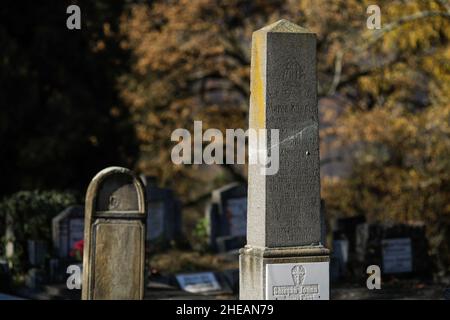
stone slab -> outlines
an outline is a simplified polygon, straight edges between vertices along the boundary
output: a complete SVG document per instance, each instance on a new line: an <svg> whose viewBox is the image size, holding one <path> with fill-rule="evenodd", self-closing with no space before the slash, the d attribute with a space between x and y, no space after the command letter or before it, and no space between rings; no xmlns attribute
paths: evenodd
<svg viewBox="0 0 450 320"><path fill-rule="evenodd" d="M141 181L128 169L117 167L110 167L100 172L94 177L89 186L86 197L84 246L83 271L82 298L86 300L96 299L101 300L117 300L121 299L134 300L144 299L145 280L144 276L145 256L146 218L147 212L144 187Z"/></svg>

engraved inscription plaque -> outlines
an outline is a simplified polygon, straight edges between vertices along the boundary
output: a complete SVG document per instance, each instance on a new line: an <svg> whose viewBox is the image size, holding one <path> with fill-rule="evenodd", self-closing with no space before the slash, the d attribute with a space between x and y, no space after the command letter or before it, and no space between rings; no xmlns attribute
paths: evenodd
<svg viewBox="0 0 450 320"><path fill-rule="evenodd" d="M383 272L387 274L398 273L405 273L412 272L413 268L412 267L412 253L411 238L396 238L394 239L386 239L382 240L383 266Z"/></svg>
<svg viewBox="0 0 450 320"><path fill-rule="evenodd" d="M329 300L329 262L312 262L310 263L290 263L266 264L266 299L273 300Z"/></svg>

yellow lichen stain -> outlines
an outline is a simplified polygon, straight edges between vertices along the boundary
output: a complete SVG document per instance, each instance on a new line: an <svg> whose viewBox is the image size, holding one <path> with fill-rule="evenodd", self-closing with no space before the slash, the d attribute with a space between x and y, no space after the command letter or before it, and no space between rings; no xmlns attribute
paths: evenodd
<svg viewBox="0 0 450 320"><path fill-rule="evenodd" d="M264 87L263 72L264 64L261 58L261 53L263 53L264 39L265 33L255 33L253 39L254 41L252 51L253 59L252 63L251 82L251 100L253 124L257 128L265 128L265 96Z"/></svg>

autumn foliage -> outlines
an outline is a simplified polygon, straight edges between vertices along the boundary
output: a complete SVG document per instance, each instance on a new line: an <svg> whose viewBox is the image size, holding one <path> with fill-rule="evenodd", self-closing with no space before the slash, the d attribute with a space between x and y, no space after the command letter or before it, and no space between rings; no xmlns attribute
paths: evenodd
<svg viewBox="0 0 450 320"><path fill-rule="evenodd" d="M177 128L191 129L194 120L202 120L205 128L247 128L251 32L281 18L287 19L318 33L318 69L321 122L321 151L323 167L343 161L348 170L332 172L325 170L322 176L322 195L325 199L330 217L364 213L372 221L400 221L423 220L427 222L433 252L441 266L449 265L450 237L450 4L446 1L377 1L382 13L382 30L366 29L366 9L371 1L311 1L242 1L179 0L134 4L122 18L121 31L125 37L122 46L132 52L132 70L119 79L121 92L133 115L141 145L140 170L158 175L164 182L176 180L176 188L189 200L215 186L207 183L200 166L175 166L170 162L171 132ZM245 176L245 167L221 166L207 174L207 181L221 182Z"/></svg>

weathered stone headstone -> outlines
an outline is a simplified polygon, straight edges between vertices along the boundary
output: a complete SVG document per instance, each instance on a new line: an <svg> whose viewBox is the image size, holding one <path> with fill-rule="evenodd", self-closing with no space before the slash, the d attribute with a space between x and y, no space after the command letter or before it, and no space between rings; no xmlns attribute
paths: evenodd
<svg viewBox="0 0 450 320"><path fill-rule="evenodd" d="M358 243L358 236L361 236L362 228L365 224L365 216L361 215L349 217L343 217L336 220L333 233L333 251L332 268L334 272L334 276L338 275L338 279L344 276L347 278L359 275L364 274L367 267L364 260L361 260L361 244ZM345 252L345 255L340 254ZM337 280L335 277L333 280Z"/></svg>
<svg viewBox="0 0 450 320"><path fill-rule="evenodd" d="M343 238L338 238L333 240L333 250L332 257L334 258L332 264L333 262L338 265L337 266L337 278L339 278L347 273L347 266L349 255L349 243L347 239Z"/></svg>
<svg viewBox="0 0 450 320"><path fill-rule="evenodd" d="M181 202L176 197L172 189L166 188L161 188L157 186L155 177L150 177L140 176L145 186L147 198L147 208L148 212L147 217L147 240L151 245L156 243L163 246L168 245L171 241L179 239L182 234L182 223Z"/></svg>
<svg viewBox="0 0 450 320"><path fill-rule="evenodd" d="M272 175L262 175L260 164L249 164L247 245L240 251L240 299L329 299L329 251L322 245L323 227L320 210L320 179L316 63L316 35L284 19L253 33L252 46L251 88L249 124L250 129L279 129L279 171ZM267 138L267 150L272 150L271 139Z"/></svg>
<svg viewBox="0 0 450 320"><path fill-rule="evenodd" d="M241 248L245 243L247 223L247 186L236 183L232 183L212 192L211 202L208 207L207 213L207 218L209 222L209 238L210 246L214 251L225 252L235 249Z"/></svg>
<svg viewBox="0 0 450 320"><path fill-rule="evenodd" d="M111 167L101 171L94 177L89 186L86 197L84 247L82 297L84 299L142 299L144 294L145 236L146 232L145 224L147 212L144 187L141 181L128 169L117 167Z"/></svg>
<svg viewBox="0 0 450 320"><path fill-rule="evenodd" d="M362 263L364 266L372 264L379 265L383 274L396 276L429 278L431 274L430 266L431 262L428 252L428 241L426 235L425 226L423 222L409 222L411 223L391 224L382 224L376 223L368 224L358 232L357 243L365 247L365 254Z"/></svg>
<svg viewBox="0 0 450 320"><path fill-rule="evenodd" d="M79 205L75 206L71 206L62 211L62 212L52 219L52 232L53 246L58 257L64 259L69 257L70 253L73 248L75 243L84 239L84 208Z"/></svg>
<svg viewBox="0 0 450 320"><path fill-rule="evenodd" d="M362 223L358 225L357 224L356 231L355 249L356 257L356 261L359 263L363 263L365 262L366 252L367 248L366 248L369 235L369 224L367 223Z"/></svg>
<svg viewBox="0 0 450 320"><path fill-rule="evenodd" d="M337 219L337 231L345 236L349 243L349 251L350 259L353 260L355 259L356 251L356 244L357 240L356 239L358 226L365 223L366 221L365 217L361 215L356 216L341 218Z"/></svg>
<svg viewBox="0 0 450 320"><path fill-rule="evenodd" d="M383 264L382 268L383 272L387 274L400 273L405 273L412 272L412 253L411 238L394 238L392 239L386 239L382 240L382 249L383 247L382 256Z"/></svg>

